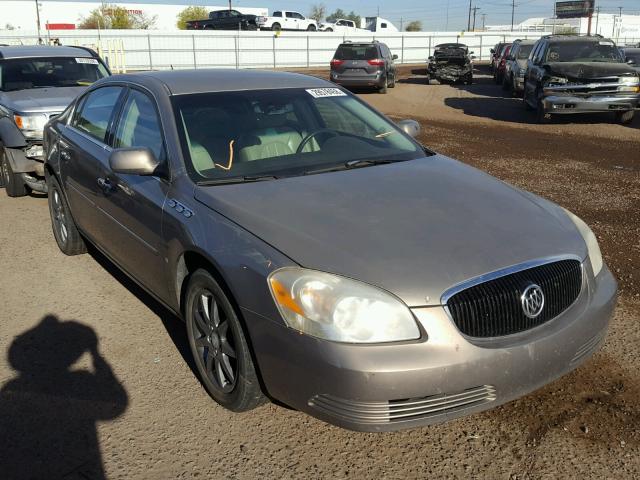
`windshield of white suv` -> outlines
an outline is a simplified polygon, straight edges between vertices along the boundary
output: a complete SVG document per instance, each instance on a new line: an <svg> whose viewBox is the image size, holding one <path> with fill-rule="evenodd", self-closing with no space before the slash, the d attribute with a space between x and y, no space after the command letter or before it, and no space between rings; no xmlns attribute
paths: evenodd
<svg viewBox="0 0 640 480"><path fill-rule="evenodd" d="M8 59L0 61L0 91L10 91L36 88L57 87L87 86L104 77L108 76L108 72L102 63L95 58L77 57L46 57L42 58L30 58Z"/></svg>
<svg viewBox="0 0 640 480"><path fill-rule="evenodd" d="M323 88L309 89L297 88L184 95L173 97L177 123L181 128L181 139L188 166L196 181L251 176L286 176L307 174L333 167L361 166L420 158L426 155L424 149L405 134L396 126L355 97L337 88Z"/></svg>
<svg viewBox="0 0 640 480"><path fill-rule="evenodd" d="M623 61L620 53L613 41L604 41L592 42L579 41L573 42L565 41L551 44L548 49L546 56L546 62L602 62L619 63Z"/></svg>

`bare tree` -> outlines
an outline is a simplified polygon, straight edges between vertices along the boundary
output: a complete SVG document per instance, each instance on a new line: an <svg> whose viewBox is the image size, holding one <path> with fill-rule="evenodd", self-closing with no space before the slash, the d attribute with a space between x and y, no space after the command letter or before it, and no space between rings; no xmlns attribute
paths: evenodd
<svg viewBox="0 0 640 480"><path fill-rule="evenodd" d="M326 10L327 12L326 6L323 4L313 4L309 13L308 17L314 20L319 23L319 22L323 21L326 15Z"/></svg>

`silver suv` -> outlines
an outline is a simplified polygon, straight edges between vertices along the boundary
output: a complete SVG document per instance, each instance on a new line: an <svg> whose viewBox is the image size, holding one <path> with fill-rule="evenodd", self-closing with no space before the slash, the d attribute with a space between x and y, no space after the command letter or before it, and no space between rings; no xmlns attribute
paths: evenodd
<svg viewBox="0 0 640 480"><path fill-rule="evenodd" d="M503 89L507 91L511 91L512 95L517 96L522 95L524 87L524 82L527 65L527 60L536 42L535 40L516 40L513 44L509 54L506 60L505 70L503 78Z"/></svg>
<svg viewBox="0 0 640 480"><path fill-rule="evenodd" d="M30 191L47 192L43 169L43 128L50 119L60 114L75 97L96 81L110 75L109 69L92 49L81 47L37 46L0 46L0 187L4 186L8 195L14 197L26 195Z"/></svg>

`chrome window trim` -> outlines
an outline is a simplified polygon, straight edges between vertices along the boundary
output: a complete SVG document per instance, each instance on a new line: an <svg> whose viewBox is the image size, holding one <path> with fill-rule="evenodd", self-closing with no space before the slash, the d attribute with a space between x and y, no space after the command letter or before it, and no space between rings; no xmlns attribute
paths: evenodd
<svg viewBox="0 0 640 480"><path fill-rule="evenodd" d="M484 274L462 282L446 290L441 296L440 304L445 307L450 298L462 291L485 282L509 275L514 273L563 260L575 260L580 262L583 273L583 283L584 281L584 264L586 257L584 259L574 254L562 255L546 257L517 264L509 267Z"/></svg>

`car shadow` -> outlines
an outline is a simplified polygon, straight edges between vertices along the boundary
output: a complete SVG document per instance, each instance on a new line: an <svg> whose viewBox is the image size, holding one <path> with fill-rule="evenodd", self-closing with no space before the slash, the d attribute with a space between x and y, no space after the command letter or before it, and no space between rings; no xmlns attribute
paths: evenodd
<svg viewBox="0 0 640 480"><path fill-rule="evenodd" d="M99 265L131 293L135 296L151 310L161 321L167 333L173 342L186 363L198 379L200 379L197 369L192 356L184 322L171 311L148 293L124 273L103 254L90 244L88 244L88 252Z"/></svg>
<svg viewBox="0 0 640 480"><path fill-rule="evenodd" d="M105 475L97 432L96 423L116 419L126 411L128 404L127 392L115 375L106 359L101 355L97 336L91 327L74 320L63 321L52 315L47 315L33 327L16 337L8 348L7 358L17 375L5 382L0 390L0 477L6 480L27 478L104 479ZM92 365L89 369L73 366L87 354Z"/></svg>

